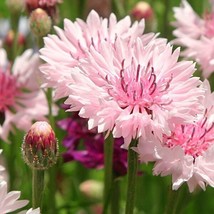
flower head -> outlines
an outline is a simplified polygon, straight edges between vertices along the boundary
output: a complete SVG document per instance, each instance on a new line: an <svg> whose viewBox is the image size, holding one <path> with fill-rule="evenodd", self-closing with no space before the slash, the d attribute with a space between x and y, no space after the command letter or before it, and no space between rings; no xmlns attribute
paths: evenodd
<svg viewBox="0 0 214 214"><path fill-rule="evenodd" d="M4 181L0 181L0 213L7 213L12 212L27 205L28 201L26 200L18 200L18 199L20 196L20 192L18 191L12 191L8 193L7 190L7 183Z"/></svg>
<svg viewBox="0 0 214 214"><path fill-rule="evenodd" d="M56 163L57 159L58 148L57 141L55 134L51 127L47 122L43 121L38 121L33 124L27 134L25 135L24 140L22 145L22 149L23 157L25 161L29 166L33 168L43 170L41 169L46 169L50 167Z"/></svg>
<svg viewBox="0 0 214 214"><path fill-rule="evenodd" d="M203 86L207 90L206 97L203 102L205 109L203 113L197 115L193 124L183 124L177 125L175 129L170 136L165 136L162 140L158 139L151 135L149 140L144 138L142 138L136 149L140 156L140 160L144 162L155 161L155 166L153 170L155 175L161 174L163 176L172 175L173 189L177 190L184 182L187 182L191 193L198 185L203 189L208 185L214 187L214 178L213 174L214 166L213 162L214 152L214 119L213 98L214 94L210 92L209 84L206 80Z"/></svg>
<svg viewBox="0 0 214 214"><path fill-rule="evenodd" d="M13 130L13 124L16 124L16 128L27 131L31 125L33 120L45 120L45 116L48 112L47 102L44 93L40 89L39 83L40 79L38 71L38 66L40 65L40 61L37 54L30 50L26 50L21 56L17 57L13 65L10 64L7 59L6 53L4 49L0 49L0 122L0 137L6 141L8 136L9 132Z"/></svg>
<svg viewBox="0 0 214 214"><path fill-rule="evenodd" d="M214 1L211 2L212 10L211 12L205 12L203 16L199 17L194 11L187 1L183 0L181 6L174 8L174 15L176 20L173 24L176 28L173 33L177 37L174 42L176 44L181 45L186 48L182 53L184 57L192 58L198 62L202 69L202 74L205 78L209 77L214 70L214 60L213 62L214 54L213 48L214 40L213 41L214 33L214 29L213 25L214 21Z"/></svg>
<svg viewBox="0 0 214 214"><path fill-rule="evenodd" d="M191 120L201 105L196 105L198 97L203 94L203 90L197 87L200 82L198 78L192 77L194 70L194 65L190 62L177 62L179 51L178 49L172 52L172 47L166 44L161 40L151 40L146 46L141 39L137 39L135 45L128 47L126 42L118 38L114 45L103 42L99 51L92 47L88 55L87 59L82 60L80 69L73 69L73 83L69 85L70 95L65 104L71 104L71 111L80 111L79 115L85 118L89 118L89 130L98 126L98 132L103 132L113 130L114 138L123 137L125 141L124 147L127 148L132 139L144 136L151 131L157 136L161 137L164 134L169 135L171 130L177 122Z"/></svg>
<svg viewBox="0 0 214 214"><path fill-rule="evenodd" d="M191 62L177 62L179 55L179 49L172 51L172 47L166 43L166 39L158 39L152 34L148 34L142 35L144 28L143 22L136 23L130 28L130 20L129 16L117 23L114 15L111 14L107 28L107 19L101 19L93 10L88 17L86 23L79 19L75 23L65 20L65 28L63 32L60 28L56 28L58 36L52 35L45 39L45 48L41 49L42 57L47 63L41 67L41 70L47 80L47 84L57 88L57 97L69 96L65 103L71 106L71 111L79 111L81 117L89 119L89 130L98 126L98 132L112 131L115 138L123 137L125 141L124 147L127 148L132 138L138 138L146 134L150 130L160 137L163 133L168 135L177 122L191 120L193 115L201 108L197 103L197 99L203 94L202 89L197 88L200 83L197 77L192 77L194 70L194 64Z"/></svg>

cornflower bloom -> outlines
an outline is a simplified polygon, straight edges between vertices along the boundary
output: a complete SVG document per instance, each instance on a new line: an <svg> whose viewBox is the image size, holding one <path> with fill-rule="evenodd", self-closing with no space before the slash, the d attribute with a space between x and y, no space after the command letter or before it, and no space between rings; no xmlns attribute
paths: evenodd
<svg viewBox="0 0 214 214"><path fill-rule="evenodd" d="M66 135L63 140L63 144L67 151L63 155L64 161L66 162L73 161L77 161L83 164L87 168L93 168L100 169L104 167L104 137L102 134L98 134L95 129L89 131L86 125L87 123L86 119L80 118L76 113L71 117L58 121L58 126L66 131ZM113 168L115 175L121 176L126 174L127 170L127 151L120 148L123 143L123 138L117 138L119 139L114 139L114 143Z"/></svg>
<svg viewBox="0 0 214 214"><path fill-rule="evenodd" d="M170 136L166 136L161 140L151 135L147 142L142 138L139 142L138 146L134 150L139 153L139 157L142 162L156 161L152 172L156 175L166 176L167 175L172 175L173 190L177 190L184 182L187 182L190 192L193 192L196 187L200 186L204 191L207 185L214 187L214 116L214 93L210 93L210 87L208 81L205 81L203 86L206 90L206 98L202 101L205 108L204 111L195 118L195 122L191 124L181 124L177 126Z"/></svg>
<svg viewBox="0 0 214 214"><path fill-rule="evenodd" d="M27 131L31 125L33 120L46 120L45 115L48 115L48 110L46 98L43 92L41 91L39 83L39 74L38 67L40 64L40 60L37 53L33 53L33 50L26 50L21 56L17 57L12 65L8 62L5 50L0 48L0 136L3 140L8 141L8 136L9 132L14 130L14 127L22 130Z"/></svg>
<svg viewBox="0 0 214 214"><path fill-rule="evenodd" d="M177 48L173 53L171 45L167 44L165 39L159 39L155 38L154 34L148 34L142 35L145 26L140 27L143 23L135 23L131 28L129 16L117 23L116 18L113 14L110 16L108 29L106 19L101 19L93 10L87 19L86 23L78 19L75 23L65 20L65 31L56 28L58 36L52 35L45 39L45 48L41 50L42 58L48 63L40 69L45 74L47 85L57 87L57 97L65 96L69 95L66 104L71 105L70 111L78 111L81 117L89 119L88 125L90 130L98 126L98 133L112 131L114 138L123 137L125 142L124 148L128 147L131 139L140 137L151 131L158 136L162 136L163 133L169 135L171 130L178 122L191 120L200 108L198 104L198 97L203 96L203 90L197 87L200 83L199 79L192 76L195 70L193 62L177 62L180 52Z"/></svg>
<svg viewBox="0 0 214 214"><path fill-rule="evenodd" d="M156 135L160 137L164 134L169 135L171 130L178 122L191 120L196 113L201 108L197 101L198 97L203 95L203 90L197 87L200 82L198 78L192 76L194 69L194 64L191 62L177 62L179 55L179 48L173 52L171 46L164 43L153 40L146 45L143 42L139 37L134 45L128 47L126 42L118 38L114 45L103 42L99 51L92 46L88 55L87 59L82 60L79 68L75 68L72 75L73 83L69 86L71 93L65 104L71 104L70 111L80 111L79 115L84 118L89 118L89 130L97 126L99 133L113 130L113 135L115 138L124 137L124 148L128 147L131 140L142 136L146 136L148 132L152 132Z"/></svg>
<svg viewBox="0 0 214 214"><path fill-rule="evenodd" d="M207 78L212 74L214 70L214 26L214 2L210 0L211 7L211 11L205 12L203 16L199 17L195 12L187 1L183 0L180 7L174 7L174 15L176 20L173 24L176 29L173 32L176 38L173 43L183 46L186 49L182 53L182 55L188 58L191 58L197 61L200 66L202 70L202 77Z"/></svg>

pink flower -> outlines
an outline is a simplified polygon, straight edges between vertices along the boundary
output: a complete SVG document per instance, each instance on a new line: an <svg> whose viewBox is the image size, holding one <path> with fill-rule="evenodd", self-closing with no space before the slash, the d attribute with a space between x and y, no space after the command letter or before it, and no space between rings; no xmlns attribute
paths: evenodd
<svg viewBox="0 0 214 214"><path fill-rule="evenodd" d="M0 213L7 213L12 212L22 207L27 206L25 205L29 202L26 200L18 200L20 196L20 191L15 191L7 192L7 183L5 181L1 181L0 184Z"/></svg>
<svg viewBox="0 0 214 214"><path fill-rule="evenodd" d="M117 38L113 45L103 41L98 51L92 45L85 59L81 60L79 67L72 70L72 84L69 85L70 95L65 104L71 105L71 111L80 111L79 116L89 119L88 125L90 129L97 127L99 133L113 130L113 134L114 138L124 137L125 142L124 147L127 148L131 139L146 136L148 132L152 131L155 135L160 137L164 134L169 135L174 125L182 121L189 122L200 108L197 99L203 94L203 90L197 87L200 83L199 79L192 76L194 69L194 64L191 62L177 62L179 55L179 48L173 52L171 46L161 39L153 39L147 43L138 37L135 43L129 45L122 39Z"/></svg>
<svg viewBox="0 0 214 214"><path fill-rule="evenodd" d="M195 118L195 122L191 124L185 124L177 125L171 136L166 136L161 140L151 135L149 139L141 138L141 139L135 151L139 153L140 160L143 162L155 161L155 165L153 171L155 175L160 175L164 176L168 175L172 175L173 189L176 190L185 182L187 182L190 192L193 192L196 187L199 186L205 190L206 185L214 186L214 115L214 93L211 94L208 81L205 81L203 85L206 90L206 96L203 102L205 108L204 112L200 114Z"/></svg>
<svg viewBox="0 0 214 214"><path fill-rule="evenodd" d="M10 131L13 131L13 124L16 128L27 131L31 125L33 120L46 120L44 116L48 114L47 102L44 93L40 90L39 85L40 78L39 77L38 66L40 65L40 61L38 55L31 50L26 50L21 56L17 57L14 63L11 68L11 64L7 60L6 53L4 49L0 49L0 122L0 137L6 141Z"/></svg>
<svg viewBox="0 0 214 214"><path fill-rule="evenodd" d="M68 87L72 81L71 76L71 68L76 66L79 64L79 60L86 57L86 53L92 44L95 48L99 50L101 41L106 41L109 43L114 43L117 37L121 37L126 40L130 43L135 40L135 37L142 36L144 29L144 21L136 22L131 26L131 20L129 16L128 16L118 22L114 14L110 15L109 19L99 17L99 16L95 11L91 11L87 18L86 22L78 18L74 23L67 19L64 20L64 30L63 30L55 26L55 30L58 35L50 35L44 39L45 47L41 51L41 58L47 63L40 68L46 80L45 85L56 89L56 98L65 97L69 95L69 89ZM143 37L145 41L149 41L155 34L148 34Z"/></svg>
<svg viewBox="0 0 214 214"><path fill-rule="evenodd" d="M214 44L214 5L213 1L210 2L212 7L212 11L205 13L202 18L197 15L186 0L183 0L181 6L174 8L174 15L176 20L173 24L176 28L173 33L177 37L174 42L174 43L185 47L185 50L181 53L186 57L191 58L197 61L201 67L202 71L202 75L206 78L209 77L214 70L214 48L213 50Z"/></svg>

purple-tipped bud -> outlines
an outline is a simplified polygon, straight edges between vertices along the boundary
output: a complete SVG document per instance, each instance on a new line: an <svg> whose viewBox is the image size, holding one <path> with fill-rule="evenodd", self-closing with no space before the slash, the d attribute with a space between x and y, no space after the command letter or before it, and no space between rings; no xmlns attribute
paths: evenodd
<svg viewBox="0 0 214 214"><path fill-rule="evenodd" d="M131 11L133 17L137 20L143 19L144 18L145 20L153 18L153 11L151 7L147 2L141 1L137 3L133 9L132 12Z"/></svg>
<svg viewBox="0 0 214 214"><path fill-rule="evenodd" d="M47 122L43 121L40 121L33 124L27 134L25 135L24 140L22 146L22 153L25 161L30 167L35 169L42 170L47 169L56 163L57 159L58 149L58 145L57 140L55 136L55 134L51 127Z"/></svg>
<svg viewBox="0 0 214 214"><path fill-rule="evenodd" d="M50 16L46 13L46 11L40 8L38 8L32 12L29 18L30 28L33 34L38 37L42 37L49 33L51 29L52 23Z"/></svg>

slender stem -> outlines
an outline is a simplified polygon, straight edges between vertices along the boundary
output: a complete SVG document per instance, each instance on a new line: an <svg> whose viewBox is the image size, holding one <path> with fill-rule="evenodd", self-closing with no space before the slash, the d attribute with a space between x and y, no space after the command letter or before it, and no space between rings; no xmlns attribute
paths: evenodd
<svg viewBox="0 0 214 214"><path fill-rule="evenodd" d="M134 210L135 202L135 196L136 182L137 168L138 166L137 153L132 150L132 147L135 147L137 144L137 140L133 140L130 145L129 147L128 154L128 183L127 190L126 207L125 214L133 214Z"/></svg>
<svg viewBox="0 0 214 214"><path fill-rule="evenodd" d="M118 13L119 17L121 17L121 18L125 16L126 14L126 12L123 4L121 0L114 0L113 3Z"/></svg>
<svg viewBox="0 0 214 214"><path fill-rule="evenodd" d="M45 93L46 93L46 100L47 98L49 112L48 117L50 124L53 130L55 130L55 124L53 114L52 104L53 106L52 99L53 101L52 96L52 89L50 88L49 87Z"/></svg>
<svg viewBox="0 0 214 214"><path fill-rule="evenodd" d="M111 205L111 214L120 214L120 180L119 178L115 178L113 182L112 189Z"/></svg>
<svg viewBox="0 0 214 214"><path fill-rule="evenodd" d="M108 213L108 207L110 199L111 193L112 182L113 176L113 169L112 171L113 165L113 139L112 135L109 135L109 136L104 144L104 166L105 164L104 173L104 205L103 214L106 213L104 214Z"/></svg>
<svg viewBox="0 0 214 214"><path fill-rule="evenodd" d="M49 197L49 207L50 213L54 213L56 209L56 200L55 196L56 192L56 167L54 164L49 170L49 181L48 185L49 193L48 199ZM46 96L48 104L49 111L49 115L48 116L50 124L53 130L55 130L55 123L53 115L52 104L52 89L50 88L48 88L46 92Z"/></svg>
<svg viewBox="0 0 214 214"><path fill-rule="evenodd" d="M169 38L169 32L168 34L169 28L169 17L170 5L170 1L168 0L164 0L165 9L163 17L163 36L169 39L168 36Z"/></svg>
<svg viewBox="0 0 214 214"><path fill-rule="evenodd" d="M44 187L44 171L42 170L32 169L32 206L34 209L40 207L41 209L42 205L42 198Z"/></svg>
<svg viewBox="0 0 214 214"><path fill-rule="evenodd" d="M7 160L7 167L9 175L9 186L10 190L12 190L14 189L16 185L15 185L17 181L16 171L17 167L16 166L16 161L15 163L12 161L10 160L17 160L17 155L16 151L18 150L20 145L19 145L15 136L15 133L10 133L9 137L11 144L8 145L8 150L7 152L8 156L6 160Z"/></svg>
<svg viewBox="0 0 214 214"><path fill-rule="evenodd" d="M130 0L119 0L124 4L125 12L128 13L129 8L130 4Z"/></svg>
<svg viewBox="0 0 214 214"><path fill-rule="evenodd" d="M172 190L171 187L170 187L168 191L168 196L167 203L165 209L165 214L174 214L178 213L178 209L177 209L179 202L181 199L182 192L182 188L180 188L176 191ZM184 194L182 197L183 199Z"/></svg>

